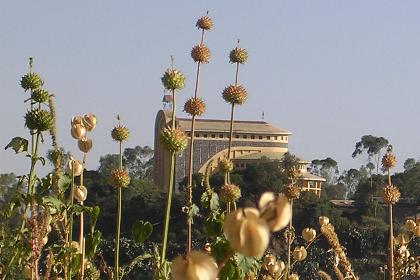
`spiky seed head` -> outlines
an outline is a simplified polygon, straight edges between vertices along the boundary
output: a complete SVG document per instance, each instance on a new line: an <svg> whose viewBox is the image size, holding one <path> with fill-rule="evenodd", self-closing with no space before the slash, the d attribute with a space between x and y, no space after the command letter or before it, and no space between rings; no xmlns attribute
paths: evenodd
<svg viewBox="0 0 420 280"><path fill-rule="evenodd" d="M112 170L110 175L109 178L109 183L115 188L125 188L129 185L131 180L129 175L127 171L123 169L116 169Z"/></svg>
<svg viewBox="0 0 420 280"><path fill-rule="evenodd" d="M241 196L241 191L239 186L232 184L226 184L222 186L219 192L219 196L221 201L225 203L229 203L228 202L232 203L237 201Z"/></svg>
<svg viewBox="0 0 420 280"><path fill-rule="evenodd" d="M202 115L205 111L206 107L205 103L202 99L193 97L187 100L184 105L184 111L190 115L193 116L198 116Z"/></svg>
<svg viewBox="0 0 420 280"><path fill-rule="evenodd" d="M392 185L386 185L388 186L384 187L382 194L382 197L385 203L388 204L394 204L398 202L401 194L399 190L396 186Z"/></svg>
<svg viewBox="0 0 420 280"><path fill-rule="evenodd" d="M35 73L27 73L29 74L25 74L21 79L20 84L21 86L25 91L30 90L35 90L43 86L43 82L39 75Z"/></svg>
<svg viewBox="0 0 420 280"><path fill-rule="evenodd" d="M49 154L51 158L53 164L55 168L59 168L57 167L61 166L62 158L62 153L60 149L56 148L55 148L51 150Z"/></svg>
<svg viewBox="0 0 420 280"><path fill-rule="evenodd" d="M283 193L290 199L298 199L300 196L300 190L299 188L291 184L285 187L284 186Z"/></svg>
<svg viewBox="0 0 420 280"><path fill-rule="evenodd" d="M225 88L223 92L223 96L224 100L228 103L241 105L244 104L247 98L247 93L245 88L241 85L229 85L229 86Z"/></svg>
<svg viewBox="0 0 420 280"><path fill-rule="evenodd" d="M49 112L45 110L41 109L36 109L31 111L30 112L29 110L25 116L25 125L31 130L37 130L40 132L45 131L50 129L50 128L53 124L53 118Z"/></svg>
<svg viewBox="0 0 420 280"><path fill-rule="evenodd" d="M383 156L382 161L382 165L385 169L389 169L395 167L395 166L397 162L396 157L391 153L393 152L388 152Z"/></svg>
<svg viewBox="0 0 420 280"><path fill-rule="evenodd" d="M209 62L211 54L209 49L206 45L202 44L200 44L195 46L194 46L192 50L191 51L191 57L193 58L194 62L207 63Z"/></svg>
<svg viewBox="0 0 420 280"><path fill-rule="evenodd" d="M121 142L127 140L129 136L129 131L127 127L121 125L117 125L116 128L115 126L111 132L111 135L114 140L117 141Z"/></svg>
<svg viewBox="0 0 420 280"><path fill-rule="evenodd" d="M412 231L414 230L416 226L416 222L412 219L408 219L405 223L405 227L407 231Z"/></svg>
<svg viewBox="0 0 420 280"><path fill-rule="evenodd" d="M91 149L93 145L92 139L85 137L84 137L78 140L78 146L81 152L82 151L84 153L88 153Z"/></svg>
<svg viewBox="0 0 420 280"><path fill-rule="evenodd" d="M177 90L181 90L185 85L185 77L179 70L173 69L167 69L163 75L161 79L162 82L165 89L173 91Z"/></svg>
<svg viewBox="0 0 420 280"><path fill-rule="evenodd" d="M40 88L33 90L32 94L31 95L32 101L39 103L45 103L47 102L49 98L49 94L48 91L44 90Z"/></svg>
<svg viewBox="0 0 420 280"><path fill-rule="evenodd" d="M238 47L236 47L231 51L229 55L230 61L232 63L238 63L243 64L247 61L248 57L248 54L246 50L242 48Z"/></svg>
<svg viewBox="0 0 420 280"><path fill-rule="evenodd" d="M213 24L212 20L211 18L207 16L202 16L204 17L199 18L196 23L196 27L200 29L202 29L208 31L212 28Z"/></svg>
<svg viewBox="0 0 420 280"><path fill-rule="evenodd" d="M179 129L175 128L176 129L168 128L164 128L161 133L160 138L160 142L166 150L170 151L168 152L179 153L181 152L187 147L188 143L188 139L184 132Z"/></svg>
<svg viewBox="0 0 420 280"><path fill-rule="evenodd" d="M219 160L218 166L219 170L223 173L229 173L233 171L234 166L232 161L227 158L221 158L223 159Z"/></svg>

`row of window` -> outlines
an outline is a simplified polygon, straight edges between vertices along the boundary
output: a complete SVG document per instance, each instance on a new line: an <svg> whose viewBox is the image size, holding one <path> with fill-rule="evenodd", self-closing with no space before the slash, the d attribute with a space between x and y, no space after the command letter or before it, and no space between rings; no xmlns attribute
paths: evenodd
<svg viewBox="0 0 420 280"><path fill-rule="evenodd" d="M249 135L245 134L241 135L237 134L233 134L236 139L255 139L264 140L262 139L271 140L287 140L288 136L275 136L265 135L267 136L259 135ZM229 134L215 134L199 133L195 133L195 137L198 138L212 138L216 139L216 138L220 139L229 138ZM190 137L192 133L187 133L188 137Z"/></svg>

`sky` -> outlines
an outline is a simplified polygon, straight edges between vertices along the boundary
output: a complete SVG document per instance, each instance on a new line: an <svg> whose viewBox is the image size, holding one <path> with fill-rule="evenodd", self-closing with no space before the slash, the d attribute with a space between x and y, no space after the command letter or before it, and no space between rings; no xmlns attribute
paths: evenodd
<svg viewBox="0 0 420 280"><path fill-rule="evenodd" d="M163 87L159 79L170 64L170 55L174 55L176 67L187 76L187 87L178 94L179 105L193 95L195 70L196 66L190 56L190 49L199 42L200 33L195 26L196 20L208 11L214 22L214 28L206 34L205 41L212 54L211 63L202 66L200 94L207 104L206 118L229 118L229 107L221 97L222 89L234 81L234 66L229 64L228 53L236 44L237 38L249 54L249 62L240 68L239 82L248 89L248 101L236 110L236 118L243 120L260 120L263 111L267 122L292 132L290 139L290 151L307 160L331 157L337 160L341 169L357 168L366 161L365 155L356 160L351 157L355 144L365 134L386 137L394 145L394 151L399 161L398 170L402 169L403 162L408 158L420 159L420 5L420 1L355 0L349 1L340 0L206 1L201 0L167 1L111 1L103 0L81 1L46 1L0 1L0 8L0 159L0 173L11 172L22 174L29 171L28 159L4 148L13 136L29 137L23 119L28 105L23 102L28 96L19 85L19 80L28 70L28 56L34 56L34 71L43 76L45 88L55 95L58 124L58 143L77 157L81 157L76 142L70 135L70 120L72 116L92 112L98 117L98 124L91 136L95 145L87 160L87 169L97 169L100 155L118 152L118 145L110 138L110 131L116 123L116 114L120 115L132 134L125 147L153 145L154 122L157 111L162 108ZM41 153L45 152L50 143L47 135ZM178 116L186 116L179 107ZM51 167L44 167L39 170L45 172Z"/></svg>

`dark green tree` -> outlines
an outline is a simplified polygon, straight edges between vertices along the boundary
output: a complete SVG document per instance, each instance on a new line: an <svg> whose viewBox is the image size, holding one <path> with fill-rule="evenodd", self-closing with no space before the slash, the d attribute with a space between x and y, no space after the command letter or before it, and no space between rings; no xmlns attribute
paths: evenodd
<svg viewBox="0 0 420 280"><path fill-rule="evenodd" d="M326 184L329 184L328 185L337 183L338 175L339 173L338 164L335 160L330 157L328 157L324 159L315 159L311 162L310 167L310 171L313 173L326 179Z"/></svg>
<svg viewBox="0 0 420 280"><path fill-rule="evenodd" d="M364 152L366 152L368 156L368 161L371 162L373 158L376 166L376 173L378 174L379 173L379 169L381 157L382 153L381 155L382 150L388 146L389 142L386 138L369 135L366 135L362 136L360 141L356 142L355 149L352 154L353 159Z"/></svg>

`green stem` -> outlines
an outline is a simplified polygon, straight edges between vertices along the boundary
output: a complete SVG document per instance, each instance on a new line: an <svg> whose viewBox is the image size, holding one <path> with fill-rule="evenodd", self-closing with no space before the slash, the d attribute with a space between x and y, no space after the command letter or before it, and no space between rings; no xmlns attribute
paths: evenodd
<svg viewBox="0 0 420 280"><path fill-rule="evenodd" d="M120 233L121 223L122 201L122 189L118 187L117 204L117 214L116 229L115 250L115 260L114 267L115 275L115 279L118 280L120 279L119 268L120 242ZM122 143L120 140L119 145L119 168L122 169Z"/></svg>
<svg viewBox="0 0 420 280"><path fill-rule="evenodd" d="M394 280L394 245L393 224L393 205L389 204L388 212L389 220L389 239L388 248L389 246L388 266L389 280ZM387 171L388 175L388 185L390 186L392 185L390 173L390 169L388 167Z"/></svg>
<svg viewBox="0 0 420 280"><path fill-rule="evenodd" d="M163 233L163 237L160 260L161 268L166 260L167 243L168 239L169 224L171 208L174 180L175 158L175 153L171 151L170 166L170 170L166 201L166 208L164 226ZM171 128L174 129L176 128L176 99L175 92L173 89L172 94L173 100Z"/></svg>
<svg viewBox="0 0 420 280"><path fill-rule="evenodd" d="M290 276L291 264L291 251L292 239L291 241L288 235L288 241L287 239L288 247L288 265L287 274L288 278ZM293 226L293 220L292 222L293 212L293 199L291 199L290 203L291 211L291 215L288 227L289 231L289 234L291 234Z"/></svg>

